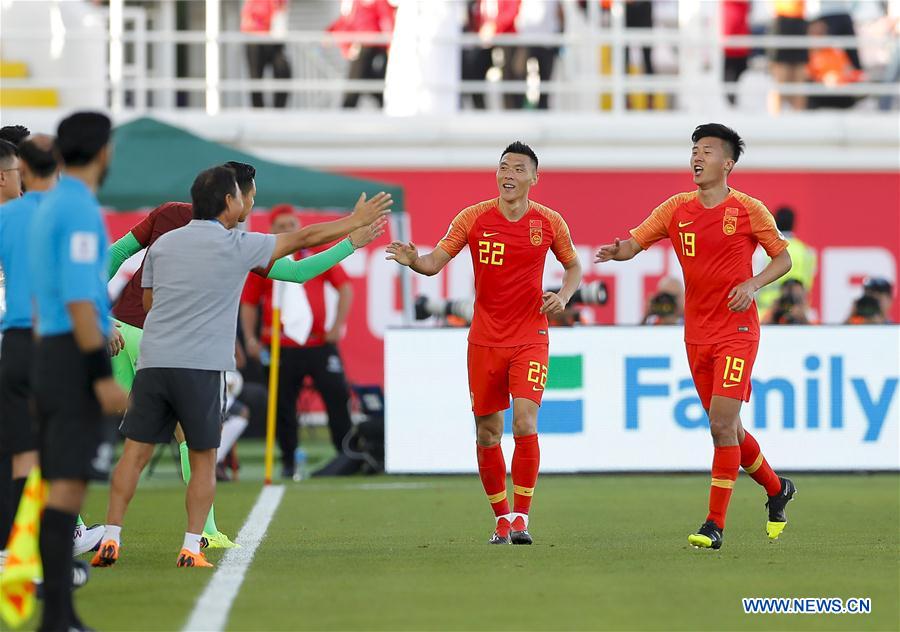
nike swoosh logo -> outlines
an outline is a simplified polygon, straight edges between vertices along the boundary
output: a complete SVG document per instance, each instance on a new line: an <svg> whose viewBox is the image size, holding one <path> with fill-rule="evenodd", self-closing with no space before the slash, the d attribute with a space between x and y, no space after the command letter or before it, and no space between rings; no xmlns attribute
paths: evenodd
<svg viewBox="0 0 900 632"><path fill-rule="evenodd" d="M734 383L730 384L726 383L723 382L722 388L729 388L733 387L740 386L740 383Z"/></svg>
<svg viewBox="0 0 900 632"><path fill-rule="evenodd" d="M678 227L681 228L689 225L695 222L693 221L689 221L687 222L680 222L678 223Z"/></svg>
<svg viewBox="0 0 900 632"><path fill-rule="evenodd" d="M533 386L533 391L542 391L545 389L535 386Z"/></svg>
<svg viewBox="0 0 900 632"><path fill-rule="evenodd" d="M483 237L490 237L495 236L499 234L499 232L483 232Z"/></svg>

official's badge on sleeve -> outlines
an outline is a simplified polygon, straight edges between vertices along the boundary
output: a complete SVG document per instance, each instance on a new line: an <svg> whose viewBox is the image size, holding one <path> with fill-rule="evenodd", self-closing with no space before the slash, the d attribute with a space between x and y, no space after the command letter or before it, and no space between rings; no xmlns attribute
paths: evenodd
<svg viewBox="0 0 900 632"><path fill-rule="evenodd" d="M98 237L95 233L87 232L73 232L70 238L70 260L74 263L94 263L98 260L99 250Z"/></svg>

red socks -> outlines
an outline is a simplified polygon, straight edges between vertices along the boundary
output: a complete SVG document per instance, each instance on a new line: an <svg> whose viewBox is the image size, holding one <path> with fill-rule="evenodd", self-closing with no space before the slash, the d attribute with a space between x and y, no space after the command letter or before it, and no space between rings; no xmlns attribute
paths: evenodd
<svg viewBox="0 0 900 632"><path fill-rule="evenodd" d="M745 431L745 439L740 445L740 465L751 478L759 484L764 487L768 496L778 495L781 491L781 481L762 454L758 443L750 433Z"/></svg>
<svg viewBox="0 0 900 632"><path fill-rule="evenodd" d="M728 505L738 473L741 462L741 446L736 446L714 447L714 457L712 467L712 478L710 491L708 520L714 521L720 529L724 529L727 510Z"/></svg>
<svg viewBox="0 0 900 632"><path fill-rule="evenodd" d="M526 435L514 437L515 443L515 449L511 467L514 490L514 513L528 514L538 475L540 460L540 451L537 434Z"/></svg>
<svg viewBox="0 0 900 632"><path fill-rule="evenodd" d="M506 516L509 512L509 504L507 499L506 480L506 465L500 443L489 447L477 446L477 454L480 478L489 501L496 517Z"/></svg>
<svg viewBox="0 0 900 632"><path fill-rule="evenodd" d="M515 437L515 449L511 467L514 490L514 514L523 514L516 517L516 529L527 529L527 518L539 471L540 453L537 434ZM479 473L486 494L496 517L509 519L498 521L498 529L503 525L509 528L510 513L506 485L506 467L501 444L489 447L477 446Z"/></svg>

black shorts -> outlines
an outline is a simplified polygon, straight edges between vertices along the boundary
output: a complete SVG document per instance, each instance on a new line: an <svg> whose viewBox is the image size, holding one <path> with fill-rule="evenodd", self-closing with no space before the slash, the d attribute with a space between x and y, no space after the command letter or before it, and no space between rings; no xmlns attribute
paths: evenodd
<svg viewBox="0 0 900 632"><path fill-rule="evenodd" d="M807 34L807 24L806 20L800 18L782 17L777 17L774 22L774 26L773 31L774 35L794 36ZM793 65L804 64L808 62L809 56L808 49L785 48L772 50L772 60L777 63L789 64Z"/></svg>
<svg viewBox="0 0 900 632"><path fill-rule="evenodd" d="M34 349L31 329L16 328L5 330L0 348L0 453L15 455L37 449L37 427L34 415L31 382L31 371Z"/></svg>
<svg viewBox="0 0 900 632"><path fill-rule="evenodd" d="M112 465L113 449L104 425L106 421L87 374L84 358L71 334L44 337L37 342L32 377L38 422L38 437L42 475L46 480L106 480Z"/></svg>
<svg viewBox="0 0 900 632"><path fill-rule="evenodd" d="M121 432L128 438L142 443L168 443L172 438L176 423L180 422L189 448L195 450L205 450L218 448L221 437L221 427L224 419L225 393L224 372L220 371L182 368L142 368L136 372L128 409L120 427Z"/></svg>

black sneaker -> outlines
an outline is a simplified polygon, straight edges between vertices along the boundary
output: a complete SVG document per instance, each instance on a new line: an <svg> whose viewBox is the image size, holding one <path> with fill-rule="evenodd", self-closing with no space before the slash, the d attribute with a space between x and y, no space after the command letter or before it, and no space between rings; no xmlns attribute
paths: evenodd
<svg viewBox="0 0 900 632"><path fill-rule="evenodd" d="M492 535L488 543L501 545L506 544L511 544L511 541L509 535L505 536L501 535L495 531Z"/></svg>
<svg viewBox="0 0 900 632"><path fill-rule="evenodd" d="M690 544L696 548L709 548L717 550L721 548L723 540L722 530L712 521L707 521L698 529L697 533L689 535L688 540Z"/></svg>
<svg viewBox="0 0 900 632"><path fill-rule="evenodd" d="M787 503L792 499L797 490L795 486L791 480L780 476L781 486L781 491L777 496L769 496L765 506L768 510L768 521L766 527L767 536L771 540L777 540L786 525L787 521L785 511Z"/></svg>

